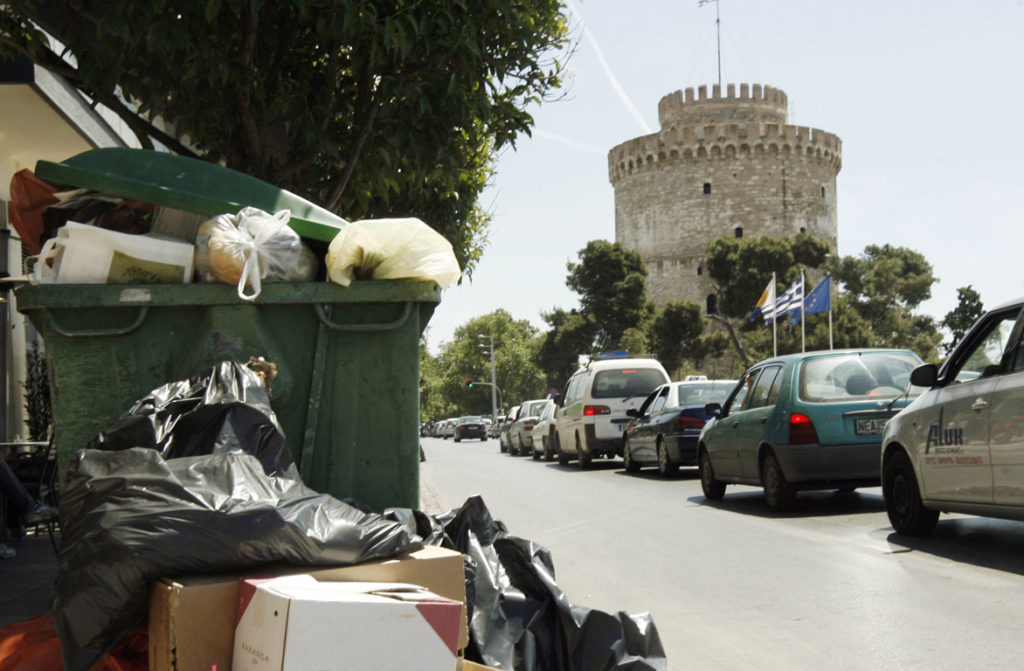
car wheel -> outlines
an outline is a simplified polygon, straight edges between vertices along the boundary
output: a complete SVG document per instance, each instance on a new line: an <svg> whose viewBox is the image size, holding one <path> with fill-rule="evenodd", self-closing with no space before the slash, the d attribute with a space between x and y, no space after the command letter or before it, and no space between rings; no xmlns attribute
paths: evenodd
<svg viewBox="0 0 1024 671"><path fill-rule="evenodd" d="M720 499L724 496L726 484L716 478L713 469L710 459L706 449L701 448L698 461L698 467L702 488L705 498L715 500Z"/></svg>
<svg viewBox="0 0 1024 671"><path fill-rule="evenodd" d="M669 457L668 452L663 439L659 437L657 443L658 471L661 476L667 478L678 474L679 469L679 465L672 462Z"/></svg>
<svg viewBox="0 0 1024 671"><path fill-rule="evenodd" d="M534 460L539 460L541 456L542 452L538 451L537 446L537 441L535 437L531 449L531 455Z"/></svg>
<svg viewBox="0 0 1024 671"><path fill-rule="evenodd" d="M576 451L578 465L581 470L587 470L591 465L591 455L584 454L578 434L575 439Z"/></svg>
<svg viewBox="0 0 1024 671"><path fill-rule="evenodd" d="M457 443L461 441L461 438L457 437L455 437L454 440L455 443Z"/></svg>
<svg viewBox="0 0 1024 671"><path fill-rule="evenodd" d="M773 511L782 512L792 508L796 500L796 489L788 482L774 453L770 452L765 457L762 464L761 478L767 504Z"/></svg>
<svg viewBox="0 0 1024 671"><path fill-rule="evenodd" d="M503 440L503 436L499 436L499 445L500 451L501 453L505 453L508 451L508 447L504 439Z"/></svg>
<svg viewBox="0 0 1024 671"><path fill-rule="evenodd" d="M570 458L567 454L562 451L559 438L556 434L555 439L555 449L559 465L568 465Z"/></svg>
<svg viewBox="0 0 1024 671"><path fill-rule="evenodd" d="M904 451L897 451L884 463L882 477L882 486L888 517L895 531L901 534L911 536L923 536L928 535L935 529L940 512L925 508L922 502L918 485L911 461Z"/></svg>
<svg viewBox="0 0 1024 671"><path fill-rule="evenodd" d="M631 446L628 437L624 439L623 456L624 467L627 472L632 473L638 473L641 465L634 461L631 452Z"/></svg>

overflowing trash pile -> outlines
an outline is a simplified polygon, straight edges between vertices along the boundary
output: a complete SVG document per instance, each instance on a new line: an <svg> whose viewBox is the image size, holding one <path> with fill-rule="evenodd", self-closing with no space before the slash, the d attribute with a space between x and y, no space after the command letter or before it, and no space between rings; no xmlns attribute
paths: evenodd
<svg viewBox="0 0 1024 671"><path fill-rule="evenodd" d="M610 614L572 605L554 581L554 564L546 548L511 534L477 497L440 516L325 493L309 486L308 470L330 462L330 480L349 484L340 448L385 453L383 478L368 475L370 458L358 475L371 496L390 479L416 480L416 443L392 449L385 442L408 417L409 438L415 442L417 337L426 320L412 323L400 340L393 340L421 294L398 295L399 317L389 321L365 298L347 306L333 291L353 292L361 280L418 280L446 288L461 276L451 245L419 219L346 221L297 197L218 166L139 150L95 150L35 172L21 171L12 182L12 223L34 258L30 305L42 288L73 284L126 285L105 309L133 314L134 325L76 330L45 312L47 347L67 356L73 376L53 371L64 392L53 414L59 454L62 436L75 436L60 505L61 542L53 608L47 622L0 630L0 669L67 669L166 670L252 668L272 660L278 669L319 668L300 632L313 637L326 654L372 660L375 668L620 671L667 668L661 642L649 615ZM221 304L263 307L271 282L307 286L302 318L311 321L300 360L285 346L268 337L261 325L243 338L234 312L209 318ZM155 328L135 331L151 311L167 307L173 321L188 312L156 300L156 284L232 284L215 305L195 305L188 317L213 320L200 328L174 323L173 328L209 339L187 356L154 339ZM391 427L386 437L327 439L351 427L333 423L341 412L358 413L362 397L380 407L374 392L395 394L379 424ZM102 429L61 426L58 417L79 423L131 375L132 396L118 389L120 401ZM314 634L323 623L349 621L354 632L373 608L381 618L371 635L348 641L340 634ZM393 376L352 372L377 361L375 347L386 350ZM91 400L75 384L110 384L106 398ZM354 377L337 391L325 383L330 369ZM280 358L244 355L241 350L284 351ZM299 426L296 442L290 443L282 426ZM304 625L299 612L326 613ZM92 308L60 319L89 319ZM405 367L394 343L409 351ZM356 315L353 325L340 322L340 314ZM319 284L338 284L327 298ZM417 663L395 661L411 652Z"/></svg>

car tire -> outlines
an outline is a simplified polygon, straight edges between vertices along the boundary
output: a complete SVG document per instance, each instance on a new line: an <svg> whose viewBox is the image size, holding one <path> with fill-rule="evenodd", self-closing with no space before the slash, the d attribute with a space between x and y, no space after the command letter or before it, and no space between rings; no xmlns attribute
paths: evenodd
<svg viewBox="0 0 1024 671"><path fill-rule="evenodd" d="M584 470L589 469L591 465L591 456L584 453L578 434L575 439L576 443L576 452L579 469Z"/></svg>
<svg viewBox="0 0 1024 671"><path fill-rule="evenodd" d="M911 461L905 452L899 450L884 462L882 477L882 488L888 517L895 531L900 534L910 536L926 536L931 534L937 524L939 512L925 508L921 500L920 491Z"/></svg>
<svg viewBox="0 0 1024 671"><path fill-rule="evenodd" d="M533 444L531 448L531 453L532 459L536 461L540 460L540 458L542 453L537 450L536 439L534 439Z"/></svg>
<svg viewBox="0 0 1024 671"><path fill-rule="evenodd" d="M569 464L570 458L567 454L562 451L559 438L556 433L555 440L555 444L554 448L556 453L558 464L564 466Z"/></svg>
<svg viewBox="0 0 1024 671"><path fill-rule="evenodd" d="M658 468L659 473L662 477L667 478L677 475L679 470L679 465L672 462L669 457L668 452L663 439L660 436L657 441L657 446Z"/></svg>
<svg viewBox="0 0 1024 671"><path fill-rule="evenodd" d="M461 441L461 438L457 437L456 437L453 439L455 443L457 443Z"/></svg>
<svg viewBox="0 0 1024 671"><path fill-rule="evenodd" d="M711 500L717 500L723 498L727 484L716 478L713 469L710 458L705 448L701 448L699 453L698 462L698 469L702 488L705 498Z"/></svg>
<svg viewBox="0 0 1024 671"><path fill-rule="evenodd" d="M766 501L770 509L776 512L782 512L792 509L796 500L796 490L786 478L774 453L769 451L762 462L761 475L762 484Z"/></svg>
<svg viewBox="0 0 1024 671"><path fill-rule="evenodd" d="M623 455L623 461L626 472L631 473L636 473L640 471L640 465L632 458L630 442L629 442L628 438L624 438Z"/></svg>

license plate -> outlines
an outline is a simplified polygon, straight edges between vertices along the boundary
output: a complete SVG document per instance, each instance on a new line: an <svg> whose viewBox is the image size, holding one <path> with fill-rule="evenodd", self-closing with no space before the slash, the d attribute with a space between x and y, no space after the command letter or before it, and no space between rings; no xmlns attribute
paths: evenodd
<svg viewBox="0 0 1024 671"><path fill-rule="evenodd" d="M855 420L855 431L857 435L879 435L883 433L886 424L888 420L887 418L876 418L872 419L859 419Z"/></svg>

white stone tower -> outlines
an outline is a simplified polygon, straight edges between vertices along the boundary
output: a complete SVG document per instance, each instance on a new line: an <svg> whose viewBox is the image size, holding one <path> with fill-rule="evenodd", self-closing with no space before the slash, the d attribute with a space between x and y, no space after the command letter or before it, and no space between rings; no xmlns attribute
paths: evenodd
<svg viewBox="0 0 1024 671"><path fill-rule="evenodd" d="M821 130L787 124L787 96L783 91L768 86L740 84L738 96L732 83L723 97L720 87L715 84L709 97L705 86L670 93L659 102L660 132L623 142L609 152L609 176L615 192L616 241L640 253L648 267L647 296L658 305L674 299L694 300L706 307L713 305L712 284L704 272L703 261L707 243L720 236L790 236L803 231L823 240L835 251L837 246L836 178L841 166L841 140L836 136Z"/></svg>

